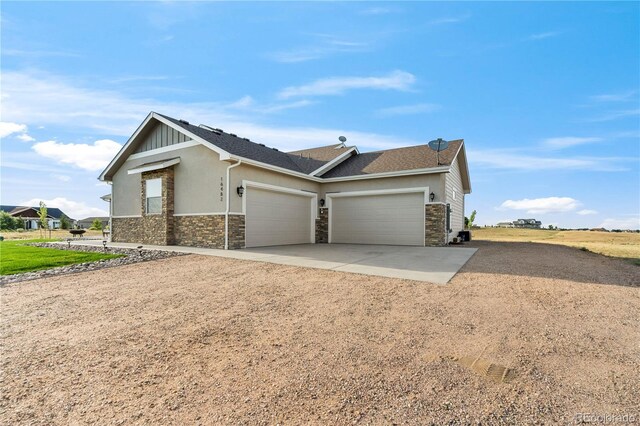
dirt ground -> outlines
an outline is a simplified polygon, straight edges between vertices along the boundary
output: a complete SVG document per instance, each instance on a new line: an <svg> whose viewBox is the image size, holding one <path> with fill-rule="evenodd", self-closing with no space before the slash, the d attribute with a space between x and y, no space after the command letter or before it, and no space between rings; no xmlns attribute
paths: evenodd
<svg viewBox="0 0 640 426"><path fill-rule="evenodd" d="M479 250L448 286L213 257L188 256L15 284L0 289L2 338L0 416L1 424L248 424L350 424L507 423L511 424L572 423L578 413L640 417L640 346L640 266L563 246L542 244L475 242ZM484 375L490 362L507 368L504 381Z"/></svg>

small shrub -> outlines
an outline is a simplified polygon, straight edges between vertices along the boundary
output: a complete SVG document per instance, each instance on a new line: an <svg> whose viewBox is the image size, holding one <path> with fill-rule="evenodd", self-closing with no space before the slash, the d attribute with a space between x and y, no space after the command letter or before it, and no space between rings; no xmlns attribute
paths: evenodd
<svg viewBox="0 0 640 426"><path fill-rule="evenodd" d="M580 250L584 252L590 252L590 251L589 249L585 247L581 247Z"/></svg>

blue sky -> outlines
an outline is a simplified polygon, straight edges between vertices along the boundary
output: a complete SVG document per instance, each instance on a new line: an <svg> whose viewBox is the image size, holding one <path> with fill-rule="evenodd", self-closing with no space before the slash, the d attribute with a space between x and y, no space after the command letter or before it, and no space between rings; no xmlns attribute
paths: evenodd
<svg viewBox="0 0 640 426"><path fill-rule="evenodd" d="M340 134L364 151L425 143L436 138L465 138L474 193L466 197L467 213L476 208L479 225L530 216L563 227L639 228L640 220L640 6L636 3L189 3L74 2L68 3L2 2L1 85L1 204L20 204L44 200L77 218L104 213L108 205L98 198L110 189L96 180L99 172L151 110L194 122L208 124L286 150L336 143Z"/></svg>

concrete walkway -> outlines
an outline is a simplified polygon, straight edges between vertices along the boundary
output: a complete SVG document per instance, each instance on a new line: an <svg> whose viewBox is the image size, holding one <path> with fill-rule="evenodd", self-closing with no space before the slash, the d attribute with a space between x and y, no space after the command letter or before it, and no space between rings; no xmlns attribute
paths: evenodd
<svg viewBox="0 0 640 426"><path fill-rule="evenodd" d="M278 246L237 250L225 250L178 246L163 246L143 245L144 249L164 250L237 259L267 262L271 263L332 270L378 276L416 280L440 284L446 284L478 249L461 247L422 247L370 245L328 244L305 244L301 245ZM75 241L71 240L71 245L85 245L102 246L102 241ZM135 248L140 244L124 243L109 243L107 247Z"/></svg>

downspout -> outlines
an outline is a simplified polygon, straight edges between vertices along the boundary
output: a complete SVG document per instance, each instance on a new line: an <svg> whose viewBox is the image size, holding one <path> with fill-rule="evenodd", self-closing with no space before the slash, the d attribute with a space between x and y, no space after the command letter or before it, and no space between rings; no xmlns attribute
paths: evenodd
<svg viewBox="0 0 640 426"><path fill-rule="evenodd" d="M241 164L241 160L238 160L238 162L234 164L228 166L226 170L226 198L225 221L225 240L224 249L228 250L229 243L228 226L229 222L230 202L230 169L238 166Z"/></svg>

